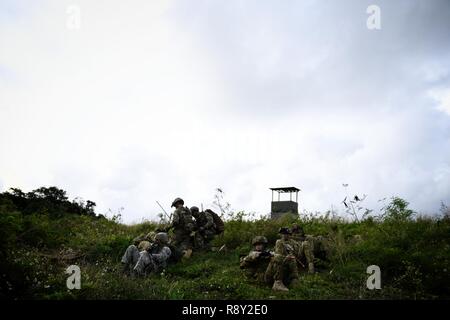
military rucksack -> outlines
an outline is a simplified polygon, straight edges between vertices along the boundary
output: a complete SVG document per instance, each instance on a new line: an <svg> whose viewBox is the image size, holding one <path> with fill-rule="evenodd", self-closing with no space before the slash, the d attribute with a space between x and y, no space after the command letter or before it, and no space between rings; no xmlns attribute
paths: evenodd
<svg viewBox="0 0 450 320"><path fill-rule="evenodd" d="M183 228L188 231L193 231L195 227L194 221L190 210L188 207L183 207L182 216L180 217L182 222Z"/></svg>
<svg viewBox="0 0 450 320"><path fill-rule="evenodd" d="M205 212L207 212L211 214L213 218L215 226L216 232L216 234L220 234L224 232L224 223L223 221L218 214L209 209L206 209Z"/></svg>

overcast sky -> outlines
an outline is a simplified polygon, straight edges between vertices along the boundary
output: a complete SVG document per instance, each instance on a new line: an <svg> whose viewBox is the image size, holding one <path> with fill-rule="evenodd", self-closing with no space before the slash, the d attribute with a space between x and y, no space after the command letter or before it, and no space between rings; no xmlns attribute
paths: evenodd
<svg viewBox="0 0 450 320"><path fill-rule="evenodd" d="M100 213L124 207L123 220L128 223L155 218L160 211L156 199L168 210L174 197L183 197L187 205L211 206L216 187L222 188L233 209L267 214L270 210L270 187L295 186L301 189L299 207L310 211L341 210L346 191L342 184L349 183L348 194L368 194L363 206L376 209L383 197L400 196L410 202L413 209L428 214L439 211L441 200L450 205L450 0L363 1L212 1L34 1L0 0L0 192L16 186L27 192L38 187L55 185L67 191L70 198L78 196L95 201ZM380 7L381 29L368 29L368 5Z"/></svg>

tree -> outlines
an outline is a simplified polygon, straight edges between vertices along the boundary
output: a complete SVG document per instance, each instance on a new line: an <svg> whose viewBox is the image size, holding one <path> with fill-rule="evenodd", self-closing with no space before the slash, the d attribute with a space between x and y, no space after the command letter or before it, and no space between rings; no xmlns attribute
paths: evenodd
<svg viewBox="0 0 450 320"><path fill-rule="evenodd" d="M387 206L383 208L385 213L381 216L385 218L385 220L396 221L404 221L408 220L414 215L414 211L408 208L409 203L403 199L399 197L392 197L390 202Z"/></svg>

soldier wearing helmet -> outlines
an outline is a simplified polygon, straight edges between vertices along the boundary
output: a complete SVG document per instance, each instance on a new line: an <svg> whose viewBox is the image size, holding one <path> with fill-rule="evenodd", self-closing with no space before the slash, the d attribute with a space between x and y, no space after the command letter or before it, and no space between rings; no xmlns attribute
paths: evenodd
<svg viewBox="0 0 450 320"><path fill-rule="evenodd" d="M173 207L177 208L181 205L182 207L184 204L184 200L178 197L172 202L171 207Z"/></svg>
<svg viewBox="0 0 450 320"><path fill-rule="evenodd" d="M168 233L160 232L154 236L154 242L145 250L140 250L134 245L129 246L125 252L121 261L124 266L124 272L131 273L135 275L146 275L153 272L159 272L165 268L171 255L171 249L167 246L168 242Z"/></svg>
<svg viewBox="0 0 450 320"><path fill-rule="evenodd" d="M195 206L190 208L192 215L195 219L196 231L195 243L195 247L201 249L209 249L210 243L213 239L216 234L217 234L213 216L208 210L200 212L199 208Z"/></svg>
<svg viewBox="0 0 450 320"><path fill-rule="evenodd" d="M270 283L273 282L273 286L272 289L276 291L290 291L285 285L297 285L298 281L298 272L297 263L300 250L300 246L296 241L291 239L291 235L292 233L290 229L286 227L282 227L279 231L281 239L276 240L274 256L270 262L265 275L266 281Z"/></svg>
<svg viewBox="0 0 450 320"><path fill-rule="evenodd" d="M169 241L167 233L163 232L160 232L156 234L154 238L155 242L156 243L162 245L166 245L168 242Z"/></svg>
<svg viewBox="0 0 450 320"><path fill-rule="evenodd" d="M255 280L259 282L264 282L264 276L270 260L274 253L265 249L268 243L267 238L263 236L255 236L252 241L253 248L248 255L244 256L240 258L240 268L245 270L245 276L250 279Z"/></svg>
<svg viewBox="0 0 450 320"><path fill-rule="evenodd" d="M291 230L292 232L292 238L297 241L304 241L305 239L305 234L304 230L302 226L296 223L295 222L292 226Z"/></svg>
<svg viewBox="0 0 450 320"><path fill-rule="evenodd" d="M292 239L298 242L300 246L299 258L299 262L302 262L301 267L308 266L308 273L315 273L314 262L314 244L315 240L313 236L305 234L303 227L295 223L291 228L292 232Z"/></svg>
<svg viewBox="0 0 450 320"><path fill-rule="evenodd" d="M255 246L266 246L268 242L267 238L263 236L257 236L252 239L252 245Z"/></svg>
<svg viewBox="0 0 450 320"><path fill-rule="evenodd" d="M175 246L183 252L185 258L189 258L192 253L195 225L189 208L184 206L184 200L180 198L176 198L172 203L171 207L175 207L175 210L173 214L171 223L168 229L174 228L173 229L174 236L171 244Z"/></svg>

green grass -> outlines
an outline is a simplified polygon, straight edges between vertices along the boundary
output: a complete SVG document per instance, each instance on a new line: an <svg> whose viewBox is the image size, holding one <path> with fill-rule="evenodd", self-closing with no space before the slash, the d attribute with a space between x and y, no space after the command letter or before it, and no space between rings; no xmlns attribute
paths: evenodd
<svg viewBox="0 0 450 320"><path fill-rule="evenodd" d="M329 217L304 217L298 221L304 226L306 233L327 236L330 240L330 261L316 261L320 271L313 275L301 272L299 286L286 293L274 293L269 286L252 282L246 279L239 267L239 255L249 251L252 237L261 234L267 237L272 248L277 238L277 231L280 226L293 224L294 220L290 218L279 221L264 219L248 221L243 213L233 216L226 223L225 233L214 240L213 245L217 247L226 244L226 252L195 252L190 260L171 265L161 274L154 274L145 278L134 278L123 276L120 271L120 258L134 237L158 228L155 223L147 222L130 226L106 219L89 216L67 214L56 218L42 213L25 215L8 207L0 205L0 282L2 298L15 299L446 299L450 298L450 222L448 218L413 218L403 215L397 206L395 214L379 219L366 219L360 222L351 222ZM382 274L382 289L370 291L366 287L366 268L373 264L380 266ZM81 290L67 290L65 269L72 263L81 267ZM354 241L354 235L362 236L362 242Z"/></svg>

